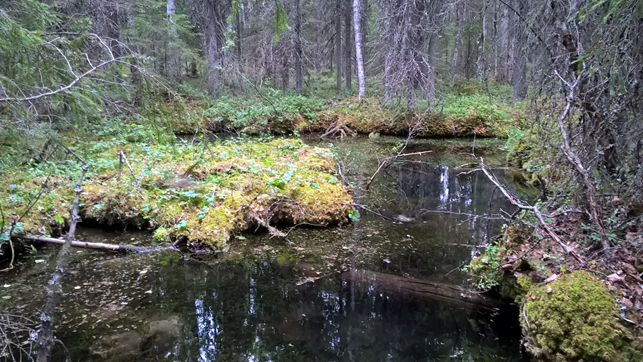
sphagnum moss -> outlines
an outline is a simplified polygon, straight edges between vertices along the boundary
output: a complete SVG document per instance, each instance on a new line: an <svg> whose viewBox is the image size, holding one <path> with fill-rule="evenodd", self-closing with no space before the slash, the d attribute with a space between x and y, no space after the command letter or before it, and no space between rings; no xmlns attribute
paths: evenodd
<svg viewBox="0 0 643 362"><path fill-rule="evenodd" d="M629 330L620 323L616 302L604 285L589 272L580 271L562 275L558 280L545 285L533 286L527 291L520 318L527 349L541 360L552 361L643 361L643 356Z"/></svg>
<svg viewBox="0 0 643 362"><path fill-rule="evenodd" d="M136 187L126 167L119 180L115 168L117 164L105 161L115 156L110 152L91 155L101 170L87 178L82 195L84 217L94 219L103 224L157 228L163 228L163 234L174 239L181 237L214 248L222 248L232 235L257 224L258 219L269 222L304 223L323 225L347 222L352 200L346 189L332 174L335 164L328 150L308 146L299 140L275 139L269 141L237 140L215 143L166 145L127 144L125 148L140 186ZM64 205L72 187L70 179L58 183L47 195L46 202L33 210L24 220L25 232L51 234L53 222L68 219L69 215ZM17 188L36 188L31 180L11 189L2 188L0 196L6 197Z"/></svg>

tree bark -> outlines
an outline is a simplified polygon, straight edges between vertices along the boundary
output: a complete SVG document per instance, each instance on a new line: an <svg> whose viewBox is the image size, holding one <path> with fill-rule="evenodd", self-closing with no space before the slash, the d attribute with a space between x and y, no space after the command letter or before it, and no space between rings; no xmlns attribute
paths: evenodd
<svg viewBox="0 0 643 362"><path fill-rule="evenodd" d="M300 0L295 0L295 65L296 87L296 92L299 97L301 95L302 83L302 60L303 54L302 50L301 33L301 21Z"/></svg>
<svg viewBox="0 0 643 362"><path fill-rule="evenodd" d="M478 41L478 45L479 51L477 63L477 75L480 80L483 81L486 79L487 67L486 53L487 31L487 0L484 0L481 14L482 20L481 32L480 37Z"/></svg>
<svg viewBox="0 0 643 362"><path fill-rule="evenodd" d="M360 25L361 27L360 14L360 0L353 0L353 16L355 44L356 63L357 67L358 89L358 98L361 102L361 98L364 96L365 90L365 79L363 66L362 51L361 32Z"/></svg>
<svg viewBox="0 0 643 362"><path fill-rule="evenodd" d="M461 43L461 37L463 25L463 21L462 20L463 14L460 14L460 10L461 6L459 2L456 6L456 18L457 28L456 37L454 41L454 48L451 62L451 66L450 73L451 71L450 83L450 87L454 86L456 75L457 77L457 70L459 51L459 47Z"/></svg>
<svg viewBox="0 0 643 362"><path fill-rule="evenodd" d="M344 31L344 37L345 73L344 71L346 91L350 93L352 86L352 71L351 66L352 62L351 41L351 22L352 14L351 7L347 4L345 4L344 9L344 24L345 22Z"/></svg>
<svg viewBox="0 0 643 362"><path fill-rule="evenodd" d="M217 95L220 89L222 83L221 64L221 56L218 44L218 35L216 22L214 20L210 20L206 27L206 53L208 64L208 90L211 95Z"/></svg>
<svg viewBox="0 0 643 362"><path fill-rule="evenodd" d="M513 85L513 95L514 99L519 100L525 99L527 94L527 83L526 79L527 65L526 54L525 49L527 37L525 26L520 19L520 18L525 16L527 12L527 6L525 1L518 0L518 5L517 10L520 15L516 17L517 25L515 29L515 48L514 52L515 56L512 79Z"/></svg>
<svg viewBox="0 0 643 362"><path fill-rule="evenodd" d="M341 15L342 15L341 8L341 0L336 0L336 10L335 19L336 23L335 40L335 46L336 66L337 72L336 76L337 88L337 92L340 93L342 92L342 47L341 30L342 26L341 21L342 20Z"/></svg>

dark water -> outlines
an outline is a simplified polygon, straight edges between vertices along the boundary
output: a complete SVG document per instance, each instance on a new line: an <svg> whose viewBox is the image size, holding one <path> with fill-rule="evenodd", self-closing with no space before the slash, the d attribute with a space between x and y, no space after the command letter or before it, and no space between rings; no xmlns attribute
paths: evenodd
<svg viewBox="0 0 643 362"><path fill-rule="evenodd" d="M444 159L443 154L426 155L393 164L378 176L367 194L361 187L377 168L377 155L386 155L392 144L361 139L337 144L337 152L342 156L345 176L354 185L356 202L364 205L359 222L335 229L290 229L289 242L260 234L233 241L228 251L215 256L185 258L172 251L122 257L91 251L78 251L65 282L65 296L59 306L57 335L66 347L57 349L57 360L88 361L527 361L521 350L517 311L509 307L493 310L471 304L427 296L406 294L397 290L395 280L428 280L453 284L467 283L459 268L499 232L502 221L483 216L513 211L482 173L457 168L468 156ZM35 288L11 288L14 293L6 309L27 315L42 306L41 282L48 277L55 256L46 252L31 257L6 283L31 285ZM86 240L149 240L147 233L111 233L86 230L82 236ZM366 270L402 278L384 283L347 277L347 270ZM416 146L412 151L423 150L427 146Z"/></svg>

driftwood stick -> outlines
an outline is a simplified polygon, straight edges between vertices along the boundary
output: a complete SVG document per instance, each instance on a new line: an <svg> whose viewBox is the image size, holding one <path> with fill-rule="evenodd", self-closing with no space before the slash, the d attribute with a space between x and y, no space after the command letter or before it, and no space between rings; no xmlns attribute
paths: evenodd
<svg viewBox="0 0 643 362"><path fill-rule="evenodd" d="M119 155L125 162L131 174L137 188L138 189L140 189L140 185L128 160L122 150L119 150Z"/></svg>
<svg viewBox="0 0 643 362"><path fill-rule="evenodd" d="M92 249L106 250L122 252L131 252L142 253L161 249L157 248L144 248L133 246L115 244L103 243L89 242L76 240L72 240L71 245L73 247ZM59 244L63 245L66 241L62 239L29 234L17 235L16 237L23 240Z"/></svg>
<svg viewBox="0 0 643 362"><path fill-rule="evenodd" d="M576 253L573 249L563 242L561 238L557 234L548 224L545 220L540 210L535 206L526 205L521 203L517 198L510 194L507 190L485 166L482 158L480 158L480 167L490 181L496 185L496 186L511 203L521 209L531 211L536 216L545 232L569 254L573 256L577 260L582 263L584 262L582 257Z"/></svg>

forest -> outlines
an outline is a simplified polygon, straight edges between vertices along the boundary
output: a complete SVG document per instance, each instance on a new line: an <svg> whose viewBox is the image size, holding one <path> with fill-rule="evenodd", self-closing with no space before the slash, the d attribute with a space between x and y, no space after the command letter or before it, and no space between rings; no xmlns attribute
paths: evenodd
<svg viewBox="0 0 643 362"><path fill-rule="evenodd" d="M643 2L636 0L3 0L0 4L0 356L0 360L74 361L231 360L278 361L430 360L643 361Z"/></svg>

